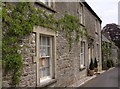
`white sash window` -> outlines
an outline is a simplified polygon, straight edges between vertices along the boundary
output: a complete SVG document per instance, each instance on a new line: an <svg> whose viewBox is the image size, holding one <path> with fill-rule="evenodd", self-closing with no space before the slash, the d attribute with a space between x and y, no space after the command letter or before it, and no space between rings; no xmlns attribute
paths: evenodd
<svg viewBox="0 0 120 89"><path fill-rule="evenodd" d="M83 41L81 41L81 47L80 51L81 49L80 54L80 69L83 69L85 65L85 42Z"/></svg>
<svg viewBox="0 0 120 89"><path fill-rule="evenodd" d="M36 35L36 56L33 58L37 65L36 68L37 66L37 73L36 71L37 79L37 85L40 85L41 86L45 84L49 84L49 82L54 82L55 80L55 67L56 51L56 35L55 31L51 30L52 29L36 26L35 26L33 30L33 31Z"/></svg>
<svg viewBox="0 0 120 89"><path fill-rule="evenodd" d="M39 52L40 58L39 62L40 60L40 79L41 81L47 78L50 78L51 77L51 73L50 69L51 71L51 66L52 52L52 39L51 41L52 38L50 36L40 35L40 47Z"/></svg>

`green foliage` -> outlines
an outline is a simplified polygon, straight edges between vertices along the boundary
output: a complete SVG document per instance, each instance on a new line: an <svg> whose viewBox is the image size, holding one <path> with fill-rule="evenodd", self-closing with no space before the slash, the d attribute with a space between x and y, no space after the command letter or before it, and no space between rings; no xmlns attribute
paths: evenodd
<svg viewBox="0 0 120 89"><path fill-rule="evenodd" d="M95 57L94 63L94 67L97 68L98 66L98 64L96 59Z"/></svg>
<svg viewBox="0 0 120 89"><path fill-rule="evenodd" d="M111 44L107 42L103 42L102 45L102 55L104 60L109 60L107 59L111 58L111 53L112 51Z"/></svg>
<svg viewBox="0 0 120 89"><path fill-rule="evenodd" d="M113 61L114 60L110 60L112 68L113 67L115 66L115 65Z"/></svg>
<svg viewBox="0 0 120 89"><path fill-rule="evenodd" d="M69 46L69 47L71 51L72 44L74 41L77 42L79 42L80 36L82 37L87 34L86 30L80 23L79 19L77 19L77 17L71 15L65 14L63 18L59 21L61 26L60 26L66 33L66 37L68 38ZM73 37L72 34L74 31L76 33L76 37Z"/></svg>
<svg viewBox="0 0 120 89"><path fill-rule="evenodd" d="M92 58L90 64L89 68L90 70L94 70L94 64Z"/></svg>
<svg viewBox="0 0 120 89"><path fill-rule="evenodd" d="M102 59L105 61L102 62L103 66L103 69L107 69L111 67L112 67L112 62L110 61L111 57L112 47L111 49L111 44L107 42L103 42L102 45ZM113 63L113 65L114 65L114 64Z"/></svg>
<svg viewBox="0 0 120 89"><path fill-rule="evenodd" d="M107 65L107 61L103 61L102 64L102 68L103 70L107 70L108 69Z"/></svg>
<svg viewBox="0 0 120 89"><path fill-rule="evenodd" d="M54 14L49 13L45 11L38 7L37 9L34 8L33 3L27 2L9 3L8 2L3 6L2 7L2 27L3 31L2 44L2 56L3 66L5 67L6 75L9 71L13 73L12 80L13 86L15 86L18 84L19 84L20 79L19 79L21 75L22 65L22 59L21 55L18 51L22 50L19 44L23 43L22 42L22 39L27 36L32 32L34 26L40 26L52 29L52 30L56 31L61 27L63 28L66 33L67 38L71 49L72 43L73 42L75 41L78 42L81 34L81 38L83 35L87 35L87 33L85 28L84 26L82 30L81 28L80 21L74 16L66 14L65 15L64 17L59 20L57 20L54 18ZM73 39L72 34L74 32L76 32L76 36L75 39Z"/></svg>
<svg viewBox="0 0 120 89"><path fill-rule="evenodd" d="M113 60L106 60L108 61L104 61L102 64L102 68L107 70L108 69L115 66Z"/></svg>
<svg viewBox="0 0 120 89"><path fill-rule="evenodd" d="M111 62L108 62L108 60L111 60L111 52L112 52L111 43L108 42L102 42L102 59L103 59L103 61L102 64L104 64L103 67L104 68L107 69L107 67L109 68L111 66ZM104 61L107 61L105 63L103 63ZM105 66L106 63L107 67ZM108 67L109 66L109 67Z"/></svg>
<svg viewBox="0 0 120 89"><path fill-rule="evenodd" d="M21 55L18 51L21 49L19 45L20 44L22 39L27 36L32 32L33 28L33 26L37 25L53 29L54 30L56 30L55 26L57 25L56 21L53 16L53 14L49 14L46 12L40 9L41 8L35 9L32 5L32 3L26 2L19 2L15 4L17 5L11 5L16 3L9 4L11 3L8 3L4 6L2 8L2 18L3 28L2 26L3 31L2 52L2 59L4 64L3 64L5 68L6 73L10 72L9 71L13 73L12 80L13 86L15 86L20 83L18 82L20 81L19 79L21 75L22 63L22 59Z"/></svg>
<svg viewBox="0 0 120 89"><path fill-rule="evenodd" d="M107 60L107 67L110 68L112 67L112 64L110 60Z"/></svg>

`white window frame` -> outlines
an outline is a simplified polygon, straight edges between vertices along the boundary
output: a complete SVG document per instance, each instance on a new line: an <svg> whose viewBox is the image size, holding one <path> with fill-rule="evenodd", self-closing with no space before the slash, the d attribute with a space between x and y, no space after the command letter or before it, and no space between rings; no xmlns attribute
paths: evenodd
<svg viewBox="0 0 120 89"><path fill-rule="evenodd" d="M80 9L78 13L79 13L79 17L81 25L82 24L84 24L84 7L82 3L80 3Z"/></svg>
<svg viewBox="0 0 120 89"><path fill-rule="evenodd" d="M95 19L95 32L98 33L98 21L99 20Z"/></svg>
<svg viewBox="0 0 120 89"><path fill-rule="evenodd" d="M88 52L89 58L89 63L90 65L91 55L91 48L88 48Z"/></svg>
<svg viewBox="0 0 120 89"><path fill-rule="evenodd" d="M49 7L53 6L51 5L54 4L54 0L40 0L41 2L49 6Z"/></svg>
<svg viewBox="0 0 120 89"><path fill-rule="evenodd" d="M55 61L56 57L56 32L48 28L41 27L37 26L35 26L33 30L34 33L36 33L36 57L34 59L37 65L37 86L41 86L48 83L49 85L49 82L54 81L56 76L55 75L56 70L55 65L56 67L55 63L56 65L56 59ZM52 55L50 65L51 63L50 67L51 65L50 72L50 76L47 77L41 81L40 78L40 60L39 62L40 58L40 53L39 55L40 51L39 53L40 49L39 51L40 47L40 35L43 35L51 37L52 50L51 51L52 54L50 55Z"/></svg>
<svg viewBox="0 0 120 89"><path fill-rule="evenodd" d="M45 61L46 59L49 60L50 64L49 63L50 74L51 75L40 78L40 82L42 82L48 79L52 79L52 70L51 72L52 68L52 37L47 35L40 34L41 38L40 40L42 43L42 38L44 37L48 38L46 37L49 37L50 43L50 55L48 56L44 55L42 56L40 52L39 51L40 55L40 59L41 61L43 57L44 59ZM46 51L48 47L47 48L48 45L40 45L41 48L41 46L45 47ZM46 42L47 44L47 39ZM41 44L40 42L39 44ZM39 50L41 50L40 48ZM47 59L48 58L50 59ZM41 66L41 65L40 64L40 66ZM41 71L40 72L41 74Z"/></svg>
<svg viewBox="0 0 120 89"><path fill-rule="evenodd" d="M41 0L39 1L45 4L48 4L46 3L50 0Z"/></svg>
<svg viewBox="0 0 120 89"><path fill-rule="evenodd" d="M80 69L86 68L85 67L85 51L86 47L85 44L86 46L85 41L81 41L80 44L81 42L80 55ZM82 54L81 52L82 49Z"/></svg>
<svg viewBox="0 0 120 89"><path fill-rule="evenodd" d="M97 42L96 47L96 52L97 62L99 58L99 44Z"/></svg>

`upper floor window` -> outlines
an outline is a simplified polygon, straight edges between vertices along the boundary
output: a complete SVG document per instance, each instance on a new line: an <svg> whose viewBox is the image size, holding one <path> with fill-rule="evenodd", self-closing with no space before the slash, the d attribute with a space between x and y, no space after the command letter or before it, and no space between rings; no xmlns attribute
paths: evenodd
<svg viewBox="0 0 120 89"><path fill-rule="evenodd" d="M45 4L48 4L49 0L39 0Z"/></svg>
<svg viewBox="0 0 120 89"><path fill-rule="evenodd" d="M80 10L78 11L79 15L79 17L81 24L84 24L84 17L83 10L83 6L84 5L80 4Z"/></svg>
<svg viewBox="0 0 120 89"><path fill-rule="evenodd" d="M53 4L54 0L39 0L50 7L53 7Z"/></svg>
<svg viewBox="0 0 120 89"><path fill-rule="evenodd" d="M97 22L98 22L96 18L95 21L95 32L98 33L98 26Z"/></svg>

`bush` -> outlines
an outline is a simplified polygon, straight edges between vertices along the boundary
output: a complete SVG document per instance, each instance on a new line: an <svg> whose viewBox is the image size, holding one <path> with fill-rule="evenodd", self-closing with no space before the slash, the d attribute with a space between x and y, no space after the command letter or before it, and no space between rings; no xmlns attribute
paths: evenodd
<svg viewBox="0 0 120 89"><path fill-rule="evenodd" d="M111 64L111 67L114 67L115 66L113 60L110 60Z"/></svg>
<svg viewBox="0 0 120 89"><path fill-rule="evenodd" d="M94 70L94 64L92 58L90 64L89 68L90 70Z"/></svg>
<svg viewBox="0 0 120 89"><path fill-rule="evenodd" d="M95 57L94 63L94 67L97 68L98 66L98 64L96 59Z"/></svg>
<svg viewBox="0 0 120 89"><path fill-rule="evenodd" d="M109 68L107 66L107 61L104 61L102 64L102 69L104 70L108 70Z"/></svg>
<svg viewBox="0 0 120 89"><path fill-rule="evenodd" d="M107 63L107 61L103 61L102 64L102 69L104 70L108 70Z"/></svg>
<svg viewBox="0 0 120 89"><path fill-rule="evenodd" d="M110 60L107 60L107 67L110 68L112 67L112 64Z"/></svg>

